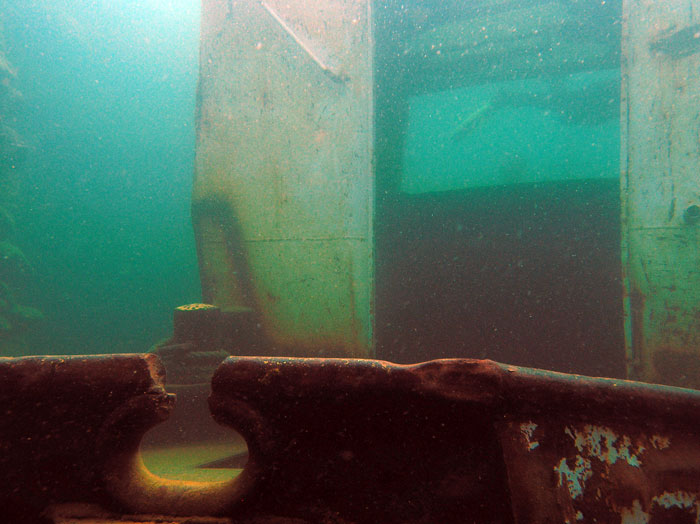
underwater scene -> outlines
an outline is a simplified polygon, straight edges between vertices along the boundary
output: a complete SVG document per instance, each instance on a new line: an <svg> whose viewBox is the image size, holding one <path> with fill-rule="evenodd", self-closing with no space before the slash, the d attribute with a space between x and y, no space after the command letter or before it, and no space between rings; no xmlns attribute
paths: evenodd
<svg viewBox="0 0 700 524"><path fill-rule="evenodd" d="M189 214L194 141L194 122L199 6L194 2L112 2L5 1L2 12L2 127L3 298L8 304L2 311L2 355L140 352L168 334L172 305L195 300L200 294ZM16 315L15 304L33 308Z"/></svg>
<svg viewBox="0 0 700 524"><path fill-rule="evenodd" d="M309 308L306 319L289 304L321 290L294 288L274 304L279 279L295 278L265 262L246 270L246 282L217 283L220 289L240 287L239 297L207 297L219 307L261 310L265 321L294 326L263 326L278 347L290 332L304 354L369 355L373 345L379 358L417 362L437 356L487 356L547 368L610 376L623 376L619 214L620 128L620 3L509 2L385 4L375 6L376 205L367 202L371 189L336 172L326 176L326 185L347 183L363 210L348 228L353 233L375 227L376 288L372 290L372 266L351 278L365 279L357 297L337 295L332 300L376 300L376 318L334 306ZM4 15L4 165L3 246L3 355L141 352L169 336L172 307L202 300L199 281L226 278L199 272L194 236L203 237L198 199L192 200L195 147L195 95L199 71L200 5L182 2L141 2L120 6L55 1L10 4ZM240 235L257 226L248 206L268 203L276 237L330 234L345 218L311 210L302 216L291 205L288 223L283 200L262 200L253 188L240 194ZM296 64L304 75L303 49L323 64L329 48L289 26L269 4L260 23L277 23ZM566 362L579 352L544 358L535 354L568 341L573 331L580 347L596 346L587 366ZM294 189L285 181L305 208L331 188L310 179ZM337 170L343 155L321 151L326 136L315 135L318 147L316 171ZM322 332L345 330L346 316L362 315L362 333L355 338ZM280 97L271 110L279 119L307 118L285 110ZM274 130L262 137L268 123L258 118L257 143L277 141ZM548 340L533 339L532 326L544 323L553 326ZM241 173L259 193L268 193L261 175ZM258 163L241 152L230 162ZM254 110L258 98L236 100ZM375 214L370 225L365 205L374 205ZM258 75L272 66L261 59ZM257 264L247 252L243 265ZM354 136L347 147L363 147ZM322 101L330 114L334 100ZM294 221L319 222L309 228ZM225 190L219 200L232 199Z"/></svg>
<svg viewBox="0 0 700 524"><path fill-rule="evenodd" d="M0 15L0 401L8 403L0 441L9 450L0 467L0 521L62 524L176 522L275 524L622 522L696 522L700 517L700 439L700 212L700 11L694 0L308 0L4 0ZM23 434L23 416L33 411L40 422ZM52 455L52 442L72 442Z"/></svg>

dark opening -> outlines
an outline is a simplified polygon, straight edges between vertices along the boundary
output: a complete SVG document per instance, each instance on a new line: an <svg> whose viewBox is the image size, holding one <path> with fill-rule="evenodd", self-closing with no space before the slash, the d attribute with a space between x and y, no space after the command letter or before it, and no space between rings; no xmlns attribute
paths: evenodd
<svg viewBox="0 0 700 524"><path fill-rule="evenodd" d="M443 357L488 358L509 363L592 375L621 376L625 374L620 251L619 154L619 32L620 2L592 5L547 4L561 10L548 26L544 6L531 2L497 5L478 10L452 5L432 11L418 2L390 3L378 14L376 128L376 320L377 358L408 363ZM540 51L549 39L566 51L573 40L598 42L596 57L577 57L565 51L534 58L528 54L536 37ZM491 37L490 43L455 36L482 29ZM526 10L538 13L539 31L528 31ZM498 33L500 20L513 21L513 37Z"/></svg>

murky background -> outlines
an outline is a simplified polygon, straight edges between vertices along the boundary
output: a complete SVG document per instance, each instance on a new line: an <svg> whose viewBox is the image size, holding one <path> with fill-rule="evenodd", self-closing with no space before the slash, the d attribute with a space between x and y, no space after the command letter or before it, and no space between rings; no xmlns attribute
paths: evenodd
<svg viewBox="0 0 700 524"><path fill-rule="evenodd" d="M493 2L382 2L376 7L376 253L377 275L376 325L377 357L406 362L446 356L485 357L519 364L600 375L623 374L619 233L619 79L620 2ZM2 13L2 52L3 192L0 199L3 216L0 321L2 354L140 352L170 335L172 307L200 300L199 278L189 209L193 169L200 2L193 0L107 2L11 0ZM456 54L457 49L469 49L472 58Z"/></svg>
<svg viewBox="0 0 700 524"><path fill-rule="evenodd" d="M199 284L189 208L194 152L194 119L198 56L199 2L195 0L142 1L6 0L2 9L4 52L13 69L0 71L5 89L0 88L0 96L7 101L1 122L19 133L25 146L21 160L10 169L4 161L0 177L16 179L16 193L0 195L1 205L11 215L15 230L3 234L26 255L26 264L4 264L2 282L11 288L12 300L41 310L44 320L27 322L6 312L0 314L15 326L7 329L15 340L0 339L1 354L139 352L169 334L173 306L199 299ZM3 156L10 156L10 146L3 145Z"/></svg>
<svg viewBox="0 0 700 524"><path fill-rule="evenodd" d="M377 352L383 358L403 363L452 356L486 358L528 366L606 376L624 376L620 259L619 151L620 35L621 2L434 2L386 2L377 12L377 84L376 323Z"/></svg>

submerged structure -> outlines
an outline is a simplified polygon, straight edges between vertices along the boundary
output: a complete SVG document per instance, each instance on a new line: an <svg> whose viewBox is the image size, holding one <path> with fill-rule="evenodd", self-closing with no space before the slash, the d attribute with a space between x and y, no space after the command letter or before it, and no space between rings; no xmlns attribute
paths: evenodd
<svg viewBox="0 0 700 524"><path fill-rule="evenodd" d="M115 355L99 357L33 357L0 360L1 398L5 410L0 431L5 452L0 456L0 515L6 522L111 523L344 523L494 522L503 523L596 522L694 522L698 517L700 394L695 391L607 379L593 379L472 360L444 360L409 366L364 360L237 357L223 362L213 377L209 405L214 419L243 433L251 456L242 473L234 479L213 483L186 482L155 477L143 465L137 449L144 432L167 417L174 399L163 388L163 370L154 355Z"/></svg>
<svg viewBox="0 0 700 524"><path fill-rule="evenodd" d="M255 316L263 354L375 357L408 363L443 356L478 357L565 371L696 387L699 375L682 372L698 364L698 193L694 101L697 94L693 21L681 5L668 8L637 2L576 3L552 1L448 3L326 2L311 10L299 2L204 2L196 168L192 206L205 302ZM519 120L541 127L518 128Z"/></svg>
<svg viewBox="0 0 700 524"><path fill-rule="evenodd" d="M700 249L700 194L696 100L700 90L697 10L691 2L576 2L540 0L423 3L321 0L311 10L307 2L204 0L202 10L201 57L192 212L205 303L176 308L174 336L149 354L76 357L32 357L0 360L0 517L8 522L97 523L129 522L280 523L406 523L697 522L700 517L700 395L691 388L700 386ZM162 479L147 470L138 451L144 433L176 410L164 373L177 383L179 405L204 394L213 368L208 408L216 421L240 432L248 446L248 462L236 478L212 484ZM185 409L183 432L201 430L200 419Z"/></svg>

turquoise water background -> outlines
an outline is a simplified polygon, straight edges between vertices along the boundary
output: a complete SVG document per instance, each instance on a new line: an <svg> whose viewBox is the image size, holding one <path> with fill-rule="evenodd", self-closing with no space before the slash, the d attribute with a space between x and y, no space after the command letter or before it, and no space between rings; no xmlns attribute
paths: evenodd
<svg viewBox="0 0 700 524"><path fill-rule="evenodd" d="M16 211L16 241L34 267L32 279L17 289L22 303L41 309L45 317L28 336L31 353L90 353L143 351L170 334L172 308L201 298L190 209L195 143L195 115L199 36L200 0L8 0L3 15L6 51L17 71L17 88L24 94L16 126L32 148L22 169L21 202ZM379 197L391 199L484 188L575 180L605 182L614 189L619 172L619 64L602 61L604 68L548 75L502 73L490 80L476 80L427 92L404 86L409 95L406 116L390 123L404 139L378 162L376 181ZM387 2L404 28L420 30L430 37L429 24L438 28L454 17L483 17L475 5L453 1L442 4ZM572 23L600 35L600 39L618 41L618 2L608 2L603 14L584 3L561 4L571 8ZM378 36L377 68L396 65L403 33ZM377 71L377 103L391 101L396 85L381 91L394 75L391 71ZM492 103L487 116L458 140L454 137L471 115ZM494 17L508 5L493 2ZM538 3L525 0L514 7L527 7ZM617 205L617 197L611 192L609 207ZM573 41L578 35L561 31ZM397 177L396 186L386 182ZM394 248L389 238L387 252Z"/></svg>
<svg viewBox="0 0 700 524"><path fill-rule="evenodd" d="M31 350L40 353L88 353L142 351L170 333L173 306L199 300L200 292L189 207L193 168L195 94L198 64L199 6L198 0L124 1L50 0L8 0L4 18L7 53L17 70L17 86L23 95L17 127L33 148L22 170L22 206L18 206L16 240L34 266L33 280L21 290L23 302L43 310L46 319L30 333Z"/></svg>
<svg viewBox="0 0 700 524"><path fill-rule="evenodd" d="M619 69L566 75L562 78L536 78L495 82L413 96L409 102L409 117L403 160L402 190L411 193L454 190L477 187L575 179L617 178L619 173ZM491 102L495 105L482 122L461 139L452 139L455 133L469 116ZM588 85L600 87L593 96L594 100L586 100ZM519 104L508 100L509 95L524 98ZM562 96L552 96L557 90L565 92Z"/></svg>

